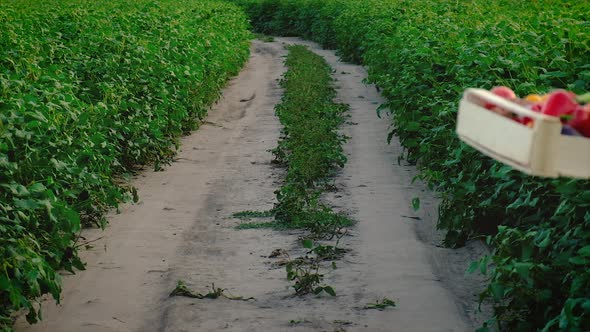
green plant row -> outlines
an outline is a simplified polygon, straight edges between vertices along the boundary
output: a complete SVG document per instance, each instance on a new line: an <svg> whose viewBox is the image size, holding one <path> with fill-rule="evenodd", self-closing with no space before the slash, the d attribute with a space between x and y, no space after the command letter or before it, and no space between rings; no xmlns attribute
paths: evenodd
<svg viewBox="0 0 590 332"><path fill-rule="evenodd" d="M283 127L282 134L277 147L273 151L276 161L287 168L286 178L280 189L276 191L278 202L273 209L276 222L286 224L290 227L303 227L311 232L310 238L323 239L339 236L338 230L350 224L350 220L344 216L337 213L321 201L321 196L327 189L330 179L335 173L337 169L345 164L346 160L342 147L346 137L338 132L338 128L344 121L344 114L348 109L348 105L333 103L336 93L332 84L331 69L323 58L301 45L288 46L289 52L285 64L288 69L281 80L281 85L284 91L281 103L276 106L275 111ZM325 292L334 296L336 292L329 286L322 286L323 275L319 273L320 261L331 257L326 250L334 254L338 252L337 247L320 245L314 248L312 239L303 240L303 246L311 251L307 255L291 260L286 267L288 280L294 281L294 288L297 295Z"/></svg>
<svg viewBox="0 0 590 332"><path fill-rule="evenodd" d="M288 69L280 83L284 91L281 103L276 106L275 110L283 127L282 134L277 147L273 151L275 161L288 167L284 185L276 192L278 202L273 210L278 221L287 222L300 226L314 227L319 221L315 219L319 213L330 214L331 210L321 203L320 196L325 190L326 182L338 167L342 167L346 161L341 144L347 139L337 131L339 126L344 120L343 113L348 109L346 105L333 103L333 99L336 93L332 85L331 69L324 59L302 46L297 45L288 47L289 53L285 63Z"/></svg>
<svg viewBox="0 0 590 332"><path fill-rule="evenodd" d="M228 78L238 72L248 56L250 34L246 17L240 9L230 4L211 1L143 0L90 1L76 0L2 0L0 4L0 330L10 330L14 312L23 309L28 311L27 320L34 323L40 315L34 304L36 298L48 292L59 301L61 287L57 269L83 269L84 265L77 256L78 235L81 225L94 223L104 226L104 211L137 194L124 181L137 165L155 164L157 168L171 157L179 136L195 128L210 104L218 98L220 90Z"/></svg>
<svg viewBox="0 0 590 332"><path fill-rule="evenodd" d="M420 178L439 191L442 198L438 227L447 231L445 243L450 246L460 246L474 237L487 235L494 252L470 267L488 274L489 282L481 297L495 302L495 320L503 331L590 331L590 182L564 179L548 180L524 176L483 156L460 142L454 133L456 110L462 93L466 87L490 88L497 85L508 85L520 95L563 88L579 93L590 90L590 3L586 1L546 0L531 1L477 0L468 2L451 0L233 0L242 6L250 17L255 30L266 34L295 35L314 40L329 48L337 48L342 58L364 64L369 70L369 80L377 84L388 101L381 109L391 111L393 118L391 135L397 135L406 150L406 159L416 163L421 171Z"/></svg>

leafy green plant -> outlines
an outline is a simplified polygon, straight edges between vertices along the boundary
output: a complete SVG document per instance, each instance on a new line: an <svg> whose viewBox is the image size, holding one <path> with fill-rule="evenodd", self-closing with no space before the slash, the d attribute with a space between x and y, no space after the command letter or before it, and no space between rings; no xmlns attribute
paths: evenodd
<svg viewBox="0 0 590 332"><path fill-rule="evenodd" d="M332 261L341 258L347 251L346 249L340 248L337 246L318 244L310 250L309 254L313 253L321 260L328 260Z"/></svg>
<svg viewBox="0 0 590 332"><path fill-rule="evenodd" d="M344 120L344 113L348 106L334 103L335 91L331 84L331 69L322 57L315 54L303 46L291 46L285 63L288 69L281 82L284 92L281 103L275 107L276 113L283 125L282 136L277 147L273 151L276 161L288 168L284 184L276 193L278 202L273 209L277 221L290 227L307 228L311 234L308 239L303 240L303 246L311 250L303 257L299 257L289 261L286 266L287 276L290 281L294 281L295 294L300 295L325 292L334 296L336 291L330 286L320 285L324 276L318 272L321 261L340 257L344 251L335 246L319 245L314 248L312 238L332 238L337 236L339 241L345 232L340 230L352 223L346 216L336 213L321 201L321 195L331 187L328 179L334 174L336 168L343 166L346 160L341 146L347 138L338 132L338 127Z"/></svg>
<svg viewBox="0 0 590 332"><path fill-rule="evenodd" d="M254 297L245 298L241 296L233 296L226 294L226 289L220 288L215 287L214 282L211 286L210 289L207 293L203 294L195 292L187 287L184 281L178 280L177 284L173 291L169 295L170 297L179 296L201 299L217 299L222 297L230 300L234 300L245 301L254 300Z"/></svg>
<svg viewBox="0 0 590 332"><path fill-rule="evenodd" d="M461 246L471 239L488 235L493 252L481 260L477 269L486 273L491 280L481 298L495 301L495 318L501 329L511 331L575 331L590 330L590 277L587 272L590 266L586 248L590 243L588 206L590 202L590 181L550 180L527 177L487 158L460 142L454 132L456 111L461 94L467 87L491 88L496 85L510 86L520 95L564 88L580 93L590 90L588 14L590 3L582 1L551 0L529 1L489 1L479 0L468 2L425 0L409 1L393 0L235 0L250 16L255 30L274 35L297 35L317 41L328 47L336 48L343 58L365 64L369 72L369 81L376 84L388 101L379 110L392 113L393 123L389 139L396 135L406 150L403 157L421 170L420 178L440 193L442 200L439 210L439 228L446 230L445 244L451 247ZM294 209L302 204L291 199Z"/></svg>
<svg viewBox="0 0 590 332"><path fill-rule="evenodd" d="M313 240L303 238L302 243L303 247L309 250L305 256L296 258L288 261L286 265L287 277L289 281L294 281L295 294L299 296L312 293L317 295L324 292L332 296L336 296L335 290L330 285L321 285L323 279L323 275L319 273L320 263L324 260L340 258L336 256L344 253L335 246L321 245L314 246Z"/></svg>
<svg viewBox="0 0 590 332"><path fill-rule="evenodd" d="M373 303L368 303L365 307L365 309L372 309L383 310L388 308L389 307L396 307L396 302L385 297L381 300L378 300Z"/></svg>
<svg viewBox="0 0 590 332"><path fill-rule="evenodd" d="M128 177L143 165L152 164L159 168L170 160L178 143L178 137L197 127L208 106L218 98L221 88L229 77L236 74L248 57L250 35L246 16L233 5L210 1L143 0L89 1L70 0L54 1L7 0L0 3L0 329L9 330L15 312L25 309L29 323L36 322L41 314L34 300L44 294L50 294L59 302L61 287L58 269L73 271L84 267L77 254L76 240L82 226L106 226L104 212L122 202L137 198L137 192L127 184Z"/></svg>
<svg viewBox="0 0 590 332"><path fill-rule="evenodd" d="M277 147L273 152L276 158L288 168L285 183L277 193L278 204L274 208L276 218L280 221L303 225L318 225L332 210L320 203L320 196L325 187L327 178L334 174L335 168L344 165L346 159L341 146L346 138L337 132L337 128L344 121L343 114L348 106L332 103L336 93L331 85L331 70L324 60L302 46L290 46L286 64L288 68L281 83L284 90L282 101L276 108L276 113L284 127L282 131L283 135ZM315 126L308 126L311 122ZM322 218L315 218L323 214Z"/></svg>
<svg viewBox="0 0 590 332"><path fill-rule="evenodd" d="M323 280L323 275L319 273L319 264L297 264L293 262L289 262L286 266L287 276L288 280L294 281L293 287L295 290L295 294L299 296L312 293L317 295L324 292L332 296L337 296L335 291L330 285L320 285Z"/></svg>

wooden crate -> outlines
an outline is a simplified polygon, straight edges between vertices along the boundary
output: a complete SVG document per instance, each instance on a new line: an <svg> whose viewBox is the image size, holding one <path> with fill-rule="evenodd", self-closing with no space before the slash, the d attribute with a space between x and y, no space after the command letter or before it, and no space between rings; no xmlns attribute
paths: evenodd
<svg viewBox="0 0 590 332"><path fill-rule="evenodd" d="M460 103L458 114L456 131L461 140L488 156L528 174L537 176L550 177L557 177L562 176L586 179L590 178L590 138L561 135L562 124L559 118L546 115L532 111L483 89L467 89ZM534 119L534 126L531 128L485 108L485 103L491 103L507 111Z"/></svg>

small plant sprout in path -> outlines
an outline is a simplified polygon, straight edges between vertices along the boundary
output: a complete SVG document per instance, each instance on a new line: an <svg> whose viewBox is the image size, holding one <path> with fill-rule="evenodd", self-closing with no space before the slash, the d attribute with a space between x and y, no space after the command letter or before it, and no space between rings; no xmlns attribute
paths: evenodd
<svg viewBox="0 0 590 332"><path fill-rule="evenodd" d="M315 263L311 263L307 264L300 260L290 262L286 265L287 277L290 281L294 281L293 287L295 290L295 294L299 296L312 293L317 295L324 292L332 296L336 296L335 290L330 286L324 285L320 285L323 280L323 275L319 273L319 265Z"/></svg>
<svg viewBox="0 0 590 332"><path fill-rule="evenodd" d="M411 204L414 211L418 211L420 208L420 199L417 197L416 197L412 199Z"/></svg>
<svg viewBox="0 0 590 332"><path fill-rule="evenodd" d="M331 286L321 285L324 277L319 271L321 261L325 260L325 256L319 255L316 249L321 248L323 249L319 251L330 251L330 254L333 255L333 251L325 248L337 248L330 246L325 246L319 245L315 247L312 240L304 239L302 243L305 249L310 249L307 255L290 260L289 261L286 266L287 276L288 280L294 281L293 287L297 296L313 293L317 295L324 292L332 296L336 296L335 290ZM315 254L315 256L308 256L311 254Z"/></svg>
<svg viewBox="0 0 590 332"><path fill-rule="evenodd" d="M174 290L170 293L170 297L180 296L192 298L203 299L217 299L221 297L231 300L243 301L256 300L252 297L245 298L241 296L233 296L226 294L226 289L220 288L215 287L214 283L210 286L211 290L204 294L199 293L192 290L187 287L184 281L179 280Z"/></svg>
<svg viewBox="0 0 590 332"><path fill-rule="evenodd" d="M372 309L383 310L388 308L389 307L396 307L396 302L385 297L380 301L378 300L373 303L368 303L365 307L365 309Z"/></svg>

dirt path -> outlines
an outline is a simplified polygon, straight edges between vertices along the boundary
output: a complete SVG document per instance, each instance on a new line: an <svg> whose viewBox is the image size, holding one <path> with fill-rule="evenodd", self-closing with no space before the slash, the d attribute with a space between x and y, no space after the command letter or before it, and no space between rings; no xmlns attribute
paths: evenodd
<svg viewBox="0 0 590 332"><path fill-rule="evenodd" d="M375 109L382 101L375 88L361 83L367 73L360 67L339 62L333 52L320 50L312 44L314 50L325 57L335 70L341 101L351 105L351 125L342 129L352 138L345 147L350 160L336 180L340 191L326 198L359 221L343 244L352 250L335 270L326 273L326 283L335 287L338 296L293 298L283 268L272 265L276 260L267 257L273 249L300 250L296 242L299 231L279 232L265 229L234 230L239 221L230 216L242 210L266 210L274 206L274 190L279 187L283 171L271 165L270 149L277 144L280 128L272 107L281 99L278 80L283 71L283 43L294 43L295 39L278 39L272 43L253 42L251 61L238 77L232 81L202 127L183 141L178 160L162 172L147 172L134 181L141 196L140 204L124 207L110 218L111 224L105 232L89 230L84 235L89 239L103 237L82 255L89 269L64 280L63 305L57 307L50 301L44 302L43 323L30 327L19 321L18 331L84 332L90 331L473 331L470 312L472 304L470 291L448 272L464 269L473 250L459 254L454 260L434 247L425 227L432 227L432 218L422 214L422 226L417 228L409 202L413 197L426 195L420 185L409 185L414 169L396 164L400 146L385 144L388 121L376 118ZM213 283L234 295L255 297L256 301L204 300L168 296L180 278L193 290L204 292ZM365 305L385 296L397 301L399 307L384 311L362 309Z"/></svg>

